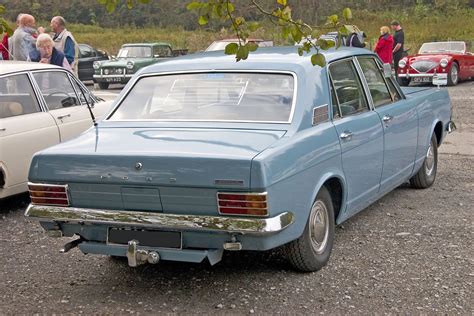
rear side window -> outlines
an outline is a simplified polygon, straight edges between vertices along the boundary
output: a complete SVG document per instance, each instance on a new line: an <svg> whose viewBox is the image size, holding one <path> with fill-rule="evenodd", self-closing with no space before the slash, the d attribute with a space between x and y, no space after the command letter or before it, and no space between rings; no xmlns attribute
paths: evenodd
<svg viewBox="0 0 474 316"><path fill-rule="evenodd" d="M375 108L376 107L387 104L392 102L392 98L384 79L381 71L373 58L359 58L359 63L366 79Z"/></svg>
<svg viewBox="0 0 474 316"><path fill-rule="evenodd" d="M21 74L19 75L13 75L0 78L0 118L5 118L40 112L40 108L37 102L37 100L30 82L26 74Z"/></svg>
<svg viewBox="0 0 474 316"><path fill-rule="evenodd" d="M329 68L330 76L334 90L336 99L338 104L340 116L345 117L343 116L353 115L361 112L368 111L368 104L364 94L361 82L358 76L354 65L351 60L347 60L331 64ZM333 112L337 114L337 111Z"/></svg>

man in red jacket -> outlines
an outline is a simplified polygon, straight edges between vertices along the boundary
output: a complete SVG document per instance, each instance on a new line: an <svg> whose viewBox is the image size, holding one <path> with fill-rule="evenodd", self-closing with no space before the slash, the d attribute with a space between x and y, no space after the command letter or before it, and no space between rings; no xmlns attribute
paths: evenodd
<svg viewBox="0 0 474 316"><path fill-rule="evenodd" d="M382 26L380 30L381 35L374 50L378 55L380 58L384 63L392 64L393 57L392 52L394 41L393 37L390 33L390 28L386 26Z"/></svg>

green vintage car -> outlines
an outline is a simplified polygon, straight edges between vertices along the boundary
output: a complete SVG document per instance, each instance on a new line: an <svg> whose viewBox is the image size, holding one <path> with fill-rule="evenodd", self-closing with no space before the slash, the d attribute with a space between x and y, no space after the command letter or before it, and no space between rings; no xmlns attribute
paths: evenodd
<svg viewBox="0 0 474 316"><path fill-rule="evenodd" d="M95 83L98 83L101 89L107 89L111 83L119 83L123 84L127 83L138 70L146 66L169 59L170 58L186 54L188 50L173 50L170 44L162 42L155 43L142 43L124 44L121 48L116 57L111 60L93 62L94 72L93 79Z"/></svg>

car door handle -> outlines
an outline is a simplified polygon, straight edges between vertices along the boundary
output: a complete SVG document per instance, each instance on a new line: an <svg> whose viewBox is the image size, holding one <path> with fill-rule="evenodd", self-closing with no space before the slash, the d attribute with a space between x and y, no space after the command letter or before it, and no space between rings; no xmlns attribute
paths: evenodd
<svg viewBox="0 0 474 316"><path fill-rule="evenodd" d="M62 115L57 117L57 119L61 120L68 117L71 117L71 114L65 114L67 115Z"/></svg>
<svg viewBox="0 0 474 316"><path fill-rule="evenodd" d="M350 140L352 138L353 134L351 131L344 131L344 132L340 134L340 138L344 140Z"/></svg>
<svg viewBox="0 0 474 316"><path fill-rule="evenodd" d="M0 131L6 131L6 128L0 128Z"/></svg>
<svg viewBox="0 0 474 316"><path fill-rule="evenodd" d="M393 116L388 115L384 115L382 119L384 123L388 123L392 121L393 117Z"/></svg>

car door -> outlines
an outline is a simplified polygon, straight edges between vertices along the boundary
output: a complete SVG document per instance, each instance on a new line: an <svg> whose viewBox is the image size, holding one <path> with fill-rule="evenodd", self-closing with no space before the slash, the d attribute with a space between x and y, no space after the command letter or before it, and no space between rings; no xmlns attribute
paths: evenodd
<svg viewBox="0 0 474 316"><path fill-rule="evenodd" d="M79 44L79 52L80 50L79 58L79 62L78 67L79 79L83 81L86 80L92 80L94 72L93 64L97 59L97 53L93 48L88 45L83 44Z"/></svg>
<svg viewBox="0 0 474 316"><path fill-rule="evenodd" d="M32 73L38 88L41 92L44 101L50 113L53 117L59 127L61 142L74 138L87 129L92 126L92 121L87 107L81 104L68 74L66 71L56 70L58 71L39 71Z"/></svg>
<svg viewBox="0 0 474 316"><path fill-rule="evenodd" d="M378 193L383 163L383 134L382 125L378 114L371 110L360 78L352 58L332 63L329 66L333 111L333 122L340 139L342 164L347 186L347 205L346 212L352 214L364 208L376 199Z"/></svg>
<svg viewBox="0 0 474 316"><path fill-rule="evenodd" d="M22 186L25 190L16 190L15 193L25 191L30 163L34 153L48 147L56 144L60 142L58 128L54 120L50 114L42 110L34 91L29 77L27 73L22 73L0 77L0 166L4 184L4 188L9 188ZM0 199L2 194L0 189Z"/></svg>
<svg viewBox="0 0 474 316"><path fill-rule="evenodd" d="M384 161L381 182L381 191L386 192L391 190L407 180L412 173L416 155L418 132L418 118L416 106L404 98L396 88L395 84L391 78L384 78L383 71L376 59L370 56L357 58L365 79L365 83L368 89L371 101L382 122L384 133Z"/></svg>

